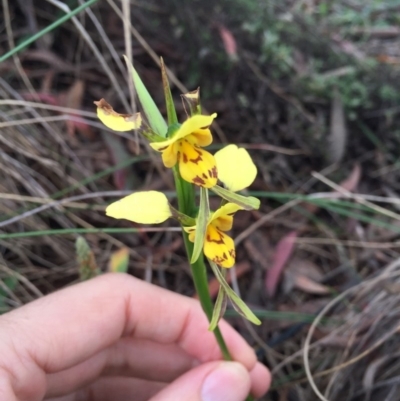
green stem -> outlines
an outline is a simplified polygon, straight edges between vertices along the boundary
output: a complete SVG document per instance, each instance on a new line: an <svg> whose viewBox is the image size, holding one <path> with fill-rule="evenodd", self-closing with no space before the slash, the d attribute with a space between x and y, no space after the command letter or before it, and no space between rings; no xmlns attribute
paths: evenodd
<svg viewBox="0 0 400 401"><path fill-rule="evenodd" d="M194 264L190 264L194 283L201 305L210 323L211 322L213 311L213 303L208 290L208 282L206 268L203 257L201 255ZM194 209L194 186L181 179L177 165L173 170L177 194L179 211L193 217ZM218 327L213 332L225 360L232 360L231 356L223 337ZM189 241L187 233L183 231L183 235L185 246L189 262L191 259L193 248L193 243Z"/></svg>
<svg viewBox="0 0 400 401"><path fill-rule="evenodd" d="M208 284L207 273L203 255L201 255L196 262L190 264L194 283L196 291L199 297L200 302L209 322L211 323L213 312L213 303L209 293ZM195 218L195 205L194 201L195 197L193 185L186 182L181 178L177 165L173 169L173 170L178 202L179 211ZM221 332L218 326L213 331L214 335L219 346L224 360L229 361L233 360ZM194 244L188 239L188 234L182 230L183 237L189 262L192 258L193 248ZM254 399L250 394L246 399L246 401L253 401Z"/></svg>
<svg viewBox="0 0 400 401"><path fill-rule="evenodd" d="M208 283L205 262L204 264L204 259L201 255L195 263L191 264L191 268L194 284L202 307L207 317L209 322L211 322L213 311L213 303L210 296L208 288ZM215 336L224 359L228 361L233 360L228 349L221 332L217 326L213 332ZM189 260L190 260L193 248L193 244L189 241L187 233L183 231L184 241Z"/></svg>

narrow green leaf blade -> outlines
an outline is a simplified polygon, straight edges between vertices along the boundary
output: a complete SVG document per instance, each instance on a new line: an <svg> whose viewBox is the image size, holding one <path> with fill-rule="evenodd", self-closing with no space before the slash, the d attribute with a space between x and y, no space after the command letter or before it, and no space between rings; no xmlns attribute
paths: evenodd
<svg viewBox="0 0 400 401"><path fill-rule="evenodd" d="M226 310L227 304L227 300L228 298L226 293L222 286L220 286L217 299L214 308L212 318L210 323L209 328L210 331L214 331L218 324L220 320L223 316Z"/></svg>
<svg viewBox="0 0 400 401"><path fill-rule="evenodd" d="M250 309L231 288L226 281L224 276L218 266L212 261L208 259L208 260L213 271L222 288L224 289L228 297L231 301L233 306L238 313L251 322L257 325L261 325L261 322L254 314Z"/></svg>
<svg viewBox="0 0 400 401"><path fill-rule="evenodd" d="M201 187L200 190L200 202L199 211L196 224L196 232L193 251L190 263L195 263L199 257L203 249L207 226L210 211L209 206L208 189Z"/></svg>
<svg viewBox="0 0 400 401"><path fill-rule="evenodd" d="M210 189L224 199L228 201L236 204L244 208L244 210L255 210L259 209L260 205L260 199L250 196L249 197L241 195L226 189L217 185Z"/></svg>
<svg viewBox="0 0 400 401"><path fill-rule="evenodd" d="M245 318L254 324L259 325L261 324L261 322L250 309L240 297L232 290L228 295L229 298L232 303L233 306L236 311Z"/></svg>
<svg viewBox="0 0 400 401"><path fill-rule="evenodd" d="M166 105L168 124L170 126L177 123L178 121L174 103L171 92L168 77L166 68L164 63L163 58L160 58L162 77L163 84L164 94Z"/></svg>
<svg viewBox="0 0 400 401"><path fill-rule="evenodd" d="M125 55L124 57L128 68L131 72L134 84L140 103L147 118L152 129L160 136L165 137L168 129L168 127L163 117L147 89L143 83L140 77L133 66L129 61Z"/></svg>
<svg viewBox="0 0 400 401"><path fill-rule="evenodd" d="M230 287L228 283L226 282L225 278L220 269L214 262L209 259L208 258L209 263L214 274L220 284L228 295L229 291L233 291Z"/></svg>

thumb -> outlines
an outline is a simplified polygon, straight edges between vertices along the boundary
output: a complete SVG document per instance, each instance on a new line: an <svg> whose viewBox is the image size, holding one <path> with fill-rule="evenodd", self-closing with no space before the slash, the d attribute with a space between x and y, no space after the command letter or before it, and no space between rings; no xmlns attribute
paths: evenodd
<svg viewBox="0 0 400 401"><path fill-rule="evenodd" d="M173 401L180 400L203 401L244 401L249 394L251 383L249 373L244 366L236 362L221 362L219 361L206 363L189 371L177 379L152 398L151 401Z"/></svg>

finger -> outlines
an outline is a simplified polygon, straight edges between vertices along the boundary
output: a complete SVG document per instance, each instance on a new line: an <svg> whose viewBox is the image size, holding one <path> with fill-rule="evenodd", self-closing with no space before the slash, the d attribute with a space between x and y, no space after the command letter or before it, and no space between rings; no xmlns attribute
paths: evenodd
<svg viewBox="0 0 400 401"><path fill-rule="evenodd" d="M128 348L124 348L123 344L113 347L75 367L65 371L54 374L48 375L48 388L47 397L54 397L63 395L77 390L82 387L90 384L101 374L134 376L139 378L157 382L169 382L175 379L183 373L193 367L193 361L186 359L187 355L180 355L181 350L175 348L167 349L173 353L169 355L157 344L146 344L142 342L133 345L133 349L148 348L154 351L151 358L157 363L150 365L140 353L133 353L125 359L125 355L129 355L129 346L136 340L128 339L122 339L123 343L128 343ZM251 393L257 398L262 397L266 392L270 386L271 378L269 371L264 365L258 362L250 372L251 384ZM169 366L173 372L174 368L171 364L172 360L176 360L182 358L182 371L175 370L173 374L169 369ZM151 372L146 373L149 368Z"/></svg>
<svg viewBox="0 0 400 401"><path fill-rule="evenodd" d="M0 337L5 338L15 335L13 339L8 338L14 345L20 357L33 359L36 364L47 373L60 371L82 362L117 341L122 336L133 336L163 343L177 343L190 355L202 361L218 359L221 355L213 334L208 331L208 322L198 303L191 299L143 282L130 276L119 274L109 274L68 288L37 300L21 308L2 316L10 324L0 325ZM221 322L221 329L234 359L240 361L250 370L255 364L256 359L253 351L237 333L226 322ZM0 354L12 357L7 349L10 344L3 341L0 345ZM10 325L15 327L9 332Z"/></svg>
<svg viewBox="0 0 400 401"><path fill-rule="evenodd" d="M173 401L180 400L203 401L220 401L224 400L235 401L244 401L250 392L251 382L249 373L244 366L236 362L211 362L202 365L188 372L166 387L153 397L150 401Z"/></svg>
<svg viewBox="0 0 400 401"><path fill-rule="evenodd" d="M142 401L146 401L159 392L165 387L164 383L146 381L141 379L120 377L115 377L111 378L101 378L92 384L68 395L57 397L45 398L45 401L79 401L83 400L100 401L125 401L129 400Z"/></svg>
<svg viewBox="0 0 400 401"><path fill-rule="evenodd" d="M268 369L262 364L258 362L255 366L250 372L251 386L251 392L253 396L257 399L262 397L268 390L270 386L271 382L271 375Z"/></svg>
<svg viewBox="0 0 400 401"><path fill-rule="evenodd" d="M53 397L63 395L76 390L83 386L88 385L101 375L116 376L126 376L161 382L169 382L174 380L181 375L198 364L196 360L192 358L178 346L173 344L161 344L146 340L142 340L131 338L123 338L114 345L98 353L94 356L79 364L71 368L55 373L48 375L47 386L47 397Z"/></svg>
<svg viewBox="0 0 400 401"><path fill-rule="evenodd" d="M251 384L249 372L240 364L235 362L210 362L195 368L179 378L171 384L167 386L161 383L156 384L143 381L139 379L116 378L102 379L90 386L75 393L73 397L59 398L48 400L49 401L72 401L85 400L89 399L95 401L125 401L131 399L138 401L150 400L151 401L173 401L180 400L203 401L244 401L249 393Z"/></svg>
<svg viewBox="0 0 400 401"><path fill-rule="evenodd" d="M4 372L0 370L0 400L17 401L18 401L15 395L11 385L6 374Z"/></svg>

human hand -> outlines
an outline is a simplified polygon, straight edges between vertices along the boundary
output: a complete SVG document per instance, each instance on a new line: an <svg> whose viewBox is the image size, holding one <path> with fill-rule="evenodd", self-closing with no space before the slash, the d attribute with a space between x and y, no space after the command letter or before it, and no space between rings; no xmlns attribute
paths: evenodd
<svg viewBox="0 0 400 401"><path fill-rule="evenodd" d="M257 398L267 392L270 382L270 375L266 368L258 362L252 349L237 332L222 320L220 327L228 347L235 362L222 362L219 348L212 333L208 331L208 322L198 302L123 274L108 274L51 294L0 317L0 401L37 401L45 399L55 401L125 401L132 400L173 401L180 400L203 401L243 401L250 392Z"/></svg>

